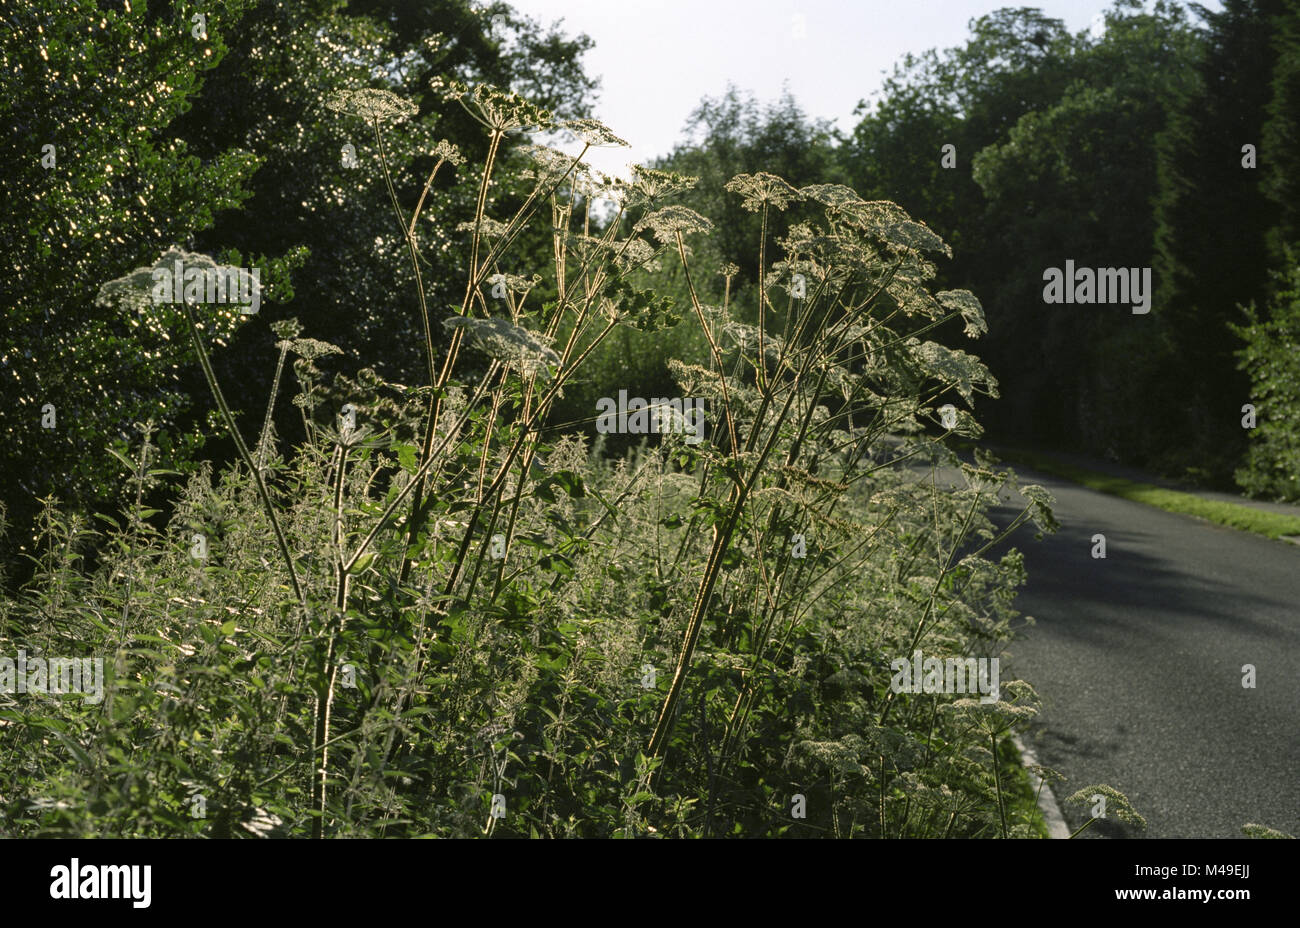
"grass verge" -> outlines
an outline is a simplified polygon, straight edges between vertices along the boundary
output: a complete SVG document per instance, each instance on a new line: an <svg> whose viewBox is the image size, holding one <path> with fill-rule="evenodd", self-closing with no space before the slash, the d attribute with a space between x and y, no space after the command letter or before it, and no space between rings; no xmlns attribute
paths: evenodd
<svg viewBox="0 0 1300 928"><path fill-rule="evenodd" d="M1206 499L1191 493L1164 488L1067 464L1044 454L1020 449L999 449L996 454L1013 464L1019 464L1070 480L1091 489L1172 512L1197 517L1225 526L1266 536L1272 539L1300 535L1300 517L1288 516L1234 503Z"/></svg>

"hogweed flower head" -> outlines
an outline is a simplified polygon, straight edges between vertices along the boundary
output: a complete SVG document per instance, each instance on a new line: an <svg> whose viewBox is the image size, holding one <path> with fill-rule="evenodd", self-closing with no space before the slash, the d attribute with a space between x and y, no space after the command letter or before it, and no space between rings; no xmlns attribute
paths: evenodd
<svg viewBox="0 0 1300 928"><path fill-rule="evenodd" d="M561 128L573 134L590 146L595 147L606 147L611 146L630 147L629 143L616 135L606 126L598 120L582 118L570 120L561 124Z"/></svg>
<svg viewBox="0 0 1300 928"><path fill-rule="evenodd" d="M987 324L980 301L968 290L936 292L935 297L944 308L960 314L965 322L964 333L968 338L975 338L988 332Z"/></svg>
<svg viewBox="0 0 1300 928"><path fill-rule="evenodd" d="M418 108L414 103L390 91L370 88L337 91L326 100L325 106L334 111L356 116L373 123L382 122L401 122L416 115Z"/></svg>
<svg viewBox="0 0 1300 928"><path fill-rule="evenodd" d="M342 349L330 343L311 338L291 338L278 343L276 347L283 347L309 362L325 356L336 354L343 354Z"/></svg>
<svg viewBox="0 0 1300 928"><path fill-rule="evenodd" d="M587 179L591 168L575 157L542 145L529 145L523 151L534 164L536 168L522 172L524 177L534 178L541 184L558 182L572 171L575 175L575 183Z"/></svg>
<svg viewBox="0 0 1300 928"><path fill-rule="evenodd" d="M652 234L662 242L667 243L674 241L677 234L687 234L697 232L710 232L714 225L706 218L688 207L677 205L671 205L662 208L642 218L634 228L634 232L649 229Z"/></svg>
<svg viewBox="0 0 1300 928"><path fill-rule="evenodd" d="M1138 813L1124 794L1105 784L1098 784L1084 787L1065 799L1065 802L1075 804L1095 804L1099 797L1105 802L1101 806L1121 821L1143 829L1147 827L1146 819Z"/></svg>
<svg viewBox="0 0 1300 928"><path fill-rule="evenodd" d="M591 200L607 200L616 204L620 203L625 199L627 192L626 185L620 180L598 171L592 170L577 179L577 189L580 194Z"/></svg>
<svg viewBox="0 0 1300 928"><path fill-rule="evenodd" d="M455 166L463 165L467 160L456 145L443 138L435 146L432 154L442 160Z"/></svg>
<svg viewBox="0 0 1300 928"><path fill-rule="evenodd" d="M790 203L801 199L801 193L782 178L772 174L761 172L756 174L738 174L726 183L725 190L743 195L742 207L751 212L757 212L765 203L783 211Z"/></svg>
<svg viewBox="0 0 1300 928"><path fill-rule="evenodd" d="M856 192L847 186L836 184L807 185L799 190L803 197L825 205L832 211L862 208L866 203Z"/></svg>
<svg viewBox="0 0 1300 928"><path fill-rule="evenodd" d="M874 238L882 241L893 251L920 253L939 253L952 258L951 247L924 223L915 220L901 207L890 201L865 201L857 199L852 190L835 185L819 185L803 191L828 206L828 212L840 214L852 225Z"/></svg>
<svg viewBox="0 0 1300 928"><path fill-rule="evenodd" d="M691 189L697 185L699 178L674 172L650 168L635 164L631 166L633 178L629 191L629 205L653 205L656 201L675 193Z"/></svg>
<svg viewBox="0 0 1300 928"><path fill-rule="evenodd" d="M449 330L464 328L474 344L490 356L526 375L536 374L545 380L551 379L550 367L559 365L561 358L550 346L551 338L523 328L501 318L478 319L461 316L454 316L444 320L442 325Z"/></svg>
<svg viewBox="0 0 1300 928"><path fill-rule="evenodd" d="M270 323L270 327L274 333L281 339L287 340L295 338L301 334L302 328L300 323L296 316Z"/></svg>
<svg viewBox="0 0 1300 928"><path fill-rule="evenodd" d="M634 268L643 268L647 270L658 270L658 262L654 260L656 252L652 246L639 237L633 237L626 240L616 261L620 269L626 272Z"/></svg>
<svg viewBox="0 0 1300 928"><path fill-rule="evenodd" d="M504 235L508 227L503 223L490 217L485 216L477 225L472 221L461 222L456 227L456 231L477 231L481 236L489 238L498 238Z"/></svg>
<svg viewBox="0 0 1300 928"><path fill-rule="evenodd" d="M125 275L103 284L96 295L96 304L103 306L119 306L142 313L151 306L164 306L169 303L189 303L214 302L231 305L244 301L251 305L253 314L257 311L261 292L260 272L219 264L209 256L170 247L150 267L137 267Z"/></svg>
<svg viewBox="0 0 1300 928"><path fill-rule="evenodd" d="M464 82L439 76L430 80L430 87L446 101L457 101L469 115L491 132L502 134L513 130L524 129L547 130L555 127L554 117L549 111L510 91L504 91L487 84L478 84L471 91Z"/></svg>

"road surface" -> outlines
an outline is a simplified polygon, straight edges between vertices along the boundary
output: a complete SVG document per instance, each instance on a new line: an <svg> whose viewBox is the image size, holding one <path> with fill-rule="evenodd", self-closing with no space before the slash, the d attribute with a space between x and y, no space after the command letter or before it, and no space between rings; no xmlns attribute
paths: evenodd
<svg viewBox="0 0 1300 928"><path fill-rule="evenodd" d="M1022 483L1039 483L1054 494L1061 531L1035 542L1033 525L1021 527L1009 542L1024 552L1029 579L1016 608L1038 621L1012 644L1003 663L1002 680L1020 677L1033 684L1043 701L1043 712L1025 737L1041 763L1068 776L1056 789L1059 800L1090 784L1106 783L1125 794L1150 825L1145 833L1108 819L1088 828L1084 837L1241 837L1241 826L1252 821L1300 836L1300 547L1097 493L1055 477L1016 467ZM1010 487L1002 492L1007 505L992 514L1004 526L1023 508L1023 499ZM1088 819L1089 809L1061 803L1071 832ZM1105 534L1106 558L1093 558L1093 535ZM1243 665L1254 666L1255 688L1243 688Z"/></svg>

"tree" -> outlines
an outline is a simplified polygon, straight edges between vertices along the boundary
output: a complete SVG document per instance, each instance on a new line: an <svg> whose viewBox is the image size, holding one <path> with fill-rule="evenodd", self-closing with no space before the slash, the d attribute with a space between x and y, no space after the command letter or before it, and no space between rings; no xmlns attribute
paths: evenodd
<svg viewBox="0 0 1300 928"><path fill-rule="evenodd" d="M1215 483L1227 483L1244 449L1244 436L1238 422L1249 384L1235 365L1227 324L1236 317L1236 305L1263 301L1269 285L1268 233L1278 223L1278 205L1264 194L1259 170L1249 165L1245 145L1254 146L1259 162L1269 164L1274 152L1261 146L1277 56L1273 21L1286 4L1281 0L1226 0L1222 13L1196 8L1206 22L1204 55L1196 68L1197 81L1180 96L1176 111L1158 143L1159 190L1155 205L1156 221L1154 275L1157 285L1157 307L1170 343L1159 381L1175 387L1159 404L1171 430L1182 442L1181 455L1202 462L1206 477Z"/></svg>
<svg viewBox="0 0 1300 928"><path fill-rule="evenodd" d="M1105 33L1098 38L1080 36L1072 59L1078 76L1051 105L1022 116L1001 140L977 154L973 173L986 198L977 291L989 303L990 338L987 356L1003 377L1004 395L995 423L1005 432L1048 444L1089 448L1131 460L1151 457L1147 438L1160 429L1149 414L1153 366L1158 364L1162 338L1152 319L1115 308L1045 307L1042 273L1071 259L1082 267L1149 268L1154 228L1148 204L1157 190L1156 158L1150 142L1163 127L1197 49L1181 7L1158 3L1150 13L1126 2L1110 12Z"/></svg>
<svg viewBox="0 0 1300 928"><path fill-rule="evenodd" d="M1276 59L1272 82L1272 98L1267 108L1267 118L1262 130L1260 150L1266 156L1260 168L1264 193L1276 206L1276 224L1268 233L1269 252L1275 266L1284 266L1287 248L1300 240L1300 9L1293 6L1274 17L1274 43Z"/></svg>
<svg viewBox="0 0 1300 928"><path fill-rule="evenodd" d="M425 343L415 284L387 185L385 164L401 209L409 216L433 167L437 142L446 138L473 161L481 161L486 143L478 125L459 107L445 104L430 86L434 77L517 89L563 118L586 115L597 83L584 75L579 61L592 42L584 35L571 39L519 15L503 2L480 7L466 0L439 0L418 4L389 0L312 0L291 4L260 0L245 21L225 65L211 74L203 92L176 129L198 149L212 151L233 137L264 159L243 214L228 216L199 241L205 248L231 247L244 254L303 253L305 263L295 277L293 305L270 305L267 321L299 316L306 334L344 349L333 363L336 370L356 376L364 358L386 380L418 385L427 383ZM479 178L459 176L448 166L428 194L417 236L424 240L429 264L421 270L426 299L436 317L461 298L466 273L457 225L473 217ZM213 359L235 407L261 414L275 357L274 339L258 326ZM373 86L391 90L416 103L419 112L386 138L382 161L374 136L363 123L328 111L323 103L335 90ZM507 170L494 182L488 215L508 215L527 193L515 170ZM516 250L520 274L550 248L550 238L530 230ZM278 425L293 428L298 412L282 402ZM511 152L507 166L519 168L525 159ZM435 345L442 343L443 329L434 325Z"/></svg>
<svg viewBox="0 0 1300 928"><path fill-rule="evenodd" d="M751 282L757 280L759 216L742 208L740 199L726 191L726 184L737 174L765 172L779 176L795 186L844 180L835 157L835 132L827 121L811 120L787 89L776 102L761 107L752 96L745 97L733 86L721 98L704 98L686 123L687 140L654 166L700 178L697 184L682 200L714 221L717 227L716 260L710 270L716 270L721 263L732 262L740 268L738 280ZM775 210L769 216L769 236L772 240L786 233L788 226L783 215Z"/></svg>
<svg viewBox="0 0 1300 928"><path fill-rule="evenodd" d="M1153 228L1147 204L1156 190L1155 160L1149 140L1163 128L1173 97L1194 58L1196 45L1182 7L1158 1L1149 11L1133 0L1118 0L1107 14L1105 33L1071 35L1061 22L1032 9L1003 9L973 21L966 45L903 60L842 151L852 181L870 195L894 199L913 212L931 217L935 229L952 243L957 258L938 272L948 286L972 288L985 304L990 331L984 354L1001 381L1003 400L992 405L986 421L998 437L1058 445L1079 443L1119 455L1136 454L1146 428L1141 371L1159 354L1163 341L1136 338L1130 317L1105 316L1079 308L1044 311L1041 273L1071 257L1091 266L1148 266ZM943 146L951 144L956 167L944 167ZM958 339L955 330L938 337Z"/></svg>
<svg viewBox="0 0 1300 928"><path fill-rule="evenodd" d="M205 5L207 29L192 20L190 4L180 4L168 14L151 14L143 3L106 11L90 0L32 0L7 9L0 58L0 119L17 130L0 163L0 249L9 267L2 285L8 338L0 358L6 440L0 454L10 530L2 557L7 561L23 550L38 498L52 493L75 505L114 496L120 466L104 449L146 419L171 423L190 403L176 387L192 359L186 339L158 327L147 314L133 318L93 304L99 285L126 269L153 262L168 245L185 241L213 224L221 211L235 209L250 195L246 183L259 163L253 153L223 144L200 157L166 130L199 92L203 74L220 63L227 50L225 40L247 8L246 0L219 0ZM232 306L215 307L204 322L217 345L230 338L241 318ZM173 430L159 437L166 452L196 445L201 435Z"/></svg>
<svg viewBox="0 0 1300 928"><path fill-rule="evenodd" d="M886 81L874 102L858 104L863 117L839 153L850 183L868 197L893 199L914 215L925 215L928 223L952 245L957 259L939 274L951 284L984 265L988 257L981 245L984 196L972 176L973 157L984 148L1002 139L1020 117L1057 100L1074 72L1072 57L1076 41L1059 21L1030 8L999 10L971 21L971 37L963 47L906 56ZM952 167L945 167L944 156L950 154Z"/></svg>

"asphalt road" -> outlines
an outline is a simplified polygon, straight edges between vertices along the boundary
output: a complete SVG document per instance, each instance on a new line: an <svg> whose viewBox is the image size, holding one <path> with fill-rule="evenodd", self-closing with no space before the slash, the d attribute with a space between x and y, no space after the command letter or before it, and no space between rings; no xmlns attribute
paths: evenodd
<svg viewBox="0 0 1300 928"><path fill-rule="evenodd" d="M1145 833L1109 819L1090 827L1082 837L1241 837L1241 826L1252 821L1300 836L1300 548L1092 491L1047 475L1016 467L1023 483L1039 483L1054 494L1061 531L1036 542L1032 525L1020 528L1009 542L1024 552L1029 579L1016 608L1038 620L1009 648L1001 679L1023 678L1035 686L1044 708L1025 738L1042 763L1069 778L1055 787L1058 800L1087 785L1108 784L1126 795L1149 823ZM1024 504L1014 489L1007 489L994 521L1006 525ZM1089 809L1061 803L1071 832L1088 819ZM1093 558L1093 534L1106 535L1106 558ZM1242 687L1245 664L1255 666L1255 688Z"/></svg>

